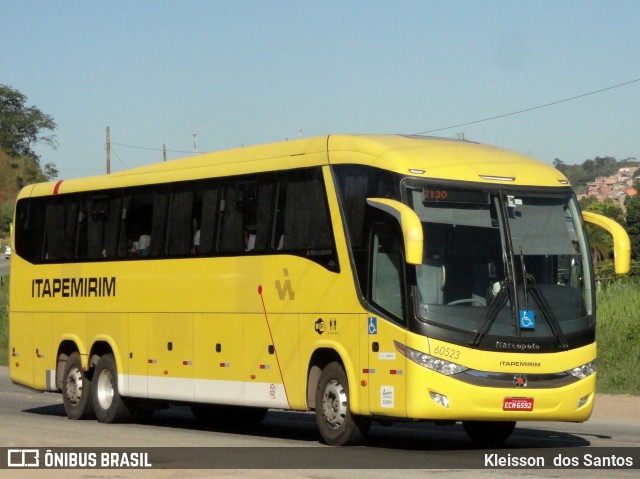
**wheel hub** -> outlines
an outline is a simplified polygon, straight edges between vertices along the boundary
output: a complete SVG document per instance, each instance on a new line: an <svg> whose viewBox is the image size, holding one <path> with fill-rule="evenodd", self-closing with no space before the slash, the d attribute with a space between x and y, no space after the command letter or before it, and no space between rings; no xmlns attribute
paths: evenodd
<svg viewBox="0 0 640 479"><path fill-rule="evenodd" d="M79 404L82 396L82 385L83 387L82 373L77 369L73 369L68 373L67 379L66 396L70 403L75 406Z"/></svg>
<svg viewBox="0 0 640 479"><path fill-rule="evenodd" d="M336 429L340 427L344 423L347 413L347 404L348 398L345 390L339 382L334 379L329 382L324 389L323 398L323 411L326 422L331 428Z"/></svg>
<svg viewBox="0 0 640 479"><path fill-rule="evenodd" d="M98 379L97 388L97 393L98 401L101 407L105 410L109 409L113 401L114 388L113 387L113 376L111 372L107 370L103 370Z"/></svg>

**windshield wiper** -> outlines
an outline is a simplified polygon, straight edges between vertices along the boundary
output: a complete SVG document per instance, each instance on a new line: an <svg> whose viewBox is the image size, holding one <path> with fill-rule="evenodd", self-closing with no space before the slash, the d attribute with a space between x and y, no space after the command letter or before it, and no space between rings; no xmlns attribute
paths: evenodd
<svg viewBox="0 0 640 479"><path fill-rule="evenodd" d="M496 319L499 312L506 303L508 299L511 282L508 278L502 285L502 288L492 300L483 315L480 326L477 331L473 341L470 344L471 347L478 347L483 338L488 332Z"/></svg>
<svg viewBox="0 0 640 479"><path fill-rule="evenodd" d="M532 276L530 277L527 273L524 259L524 255L521 246L520 248L520 256L521 268L523 279L524 306L524 310L528 309L528 292L529 280L534 278Z"/></svg>
<svg viewBox="0 0 640 479"><path fill-rule="evenodd" d="M533 276L525 277L525 283L529 282L529 288L534 299L540 308L546 321L556 338L557 338L561 348L565 349L569 346L565 336L556 317L542 292L536 283Z"/></svg>
<svg viewBox="0 0 640 479"><path fill-rule="evenodd" d="M520 256L523 279L523 285L525 305L525 309L528 309L528 290L531 289L531 294L541 310L546 321L555 336L558 340L561 348L568 348L568 343L558 321L540 288L536 284L534 276L527 273L522 249L520 249Z"/></svg>

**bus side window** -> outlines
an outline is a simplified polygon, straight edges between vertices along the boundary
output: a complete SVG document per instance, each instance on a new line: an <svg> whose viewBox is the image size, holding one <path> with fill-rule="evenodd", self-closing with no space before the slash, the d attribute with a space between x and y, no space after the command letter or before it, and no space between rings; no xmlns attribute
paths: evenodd
<svg viewBox="0 0 640 479"><path fill-rule="evenodd" d="M107 196L91 197L91 208L88 220L88 242L87 255L88 259L98 259L104 257L104 246L105 224L109 214L109 205Z"/></svg>
<svg viewBox="0 0 640 479"><path fill-rule="evenodd" d="M19 200L16 206L15 245L12 245L18 254L27 260L36 263L41 261L42 250L44 235L45 200L40 198L34 199L28 198Z"/></svg>
<svg viewBox="0 0 640 479"><path fill-rule="evenodd" d="M277 214L275 232L273 240L273 249L280 249L280 242L282 250L303 249L319 249L332 247L332 228L329 215L321 169L306 169L302 170L291 171L281 177L278 192Z"/></svg>
<svg viewBox="0 0 640 479"><path fill-rule="evenodd" d="M196 253L202 255L210 255L214 253L215 226L218 218L218 190L217 185L208 185L202 190L202 195L201 209L199 215L196 211L196 218L199 218L198 230L193 232L195 237L196 231L200 231L199 240L199 249Z"/></svg>
<svg viewBox="0 0 640 479"><path fill-rule="evenodd" d="M175 191L171 196L168 215L167 236L167 254L170 256L179 256L186 255L190 253L193 242L191 231L192 213L192 207L194 195L193 190L188 188L183 190Z"/></svg>
<svg viewBox="0 0 640 479"><path fill-rule="evenodd" d="M116 257L118 242L118 231L122 199L116 190L109 199L109 214L105 221L104 248L104 258L112 258Z"/></svg>
<svg viewBox="0 0 640 479"><path fill-rule="evenodd" d="M233 178L224 187L224 203L221 204L221 213L220 229L218 241L218 251L222 253L238 253L244 251L244 237L242 216L242 212L240 211L241 199L239 198L240 192L238 191L236 182Z"/></svg>
<svg viewBox="0 0 640 479"><path fill-rule="evenodd" d="M398 319L404 318L403 271L403 261L399 239L403 236L397 227L380 227L375 229L372 237L371 280L371 301Z"/></svg>
<svg viewBox="0 0 640 479"><path fill-rule="evenodd" d="M74 196L66 203L65 244L65 252L64 259L69 260L76 259L80 260L95 259L102 259L115 256L117 241L119 212L121 200L119 196L112 194Z"/></svg>
<svg viewBox="0 0 640 479"><path fill-rule="evenodd" d="M65 203L65 219L63 245L63 259L68 261L75 259L75 249L78 223L77 220L79 209L79 198L75 195Z"/></svg>
<svg viewBox="0 0 640 479"><path fill-rule="evenodd" d="M255 206L255 242L252 249L255 251L262 252L266 251L269 245L272 217L274 197L274 186L273 175L269 174L259 176L257 187L257 203Z"/></svg>
<svg viewBox="0 0 640 479"><path fill-rule="evenodd" d="M130 192L126 197L122 211L121 220L121 234L119 240L119 256L130 256L135 257L148 255L150 246L153 215L153 195L151 190L143 191L139 190Z"/></svg>
<svg viewBox="0 0 640 479"><path fill-rule="evenodd" d="M47 205L45 223L41 226L44 230L44 242L42 256L43 261L52 262L70 260L74 259L75 245L75 235L77 224L76 220L78 212L78 204L75 196L71 196Z"/></svg>
<svg viewBox="0 0 640 479"><path fill-rule="evenodd" d="M45 230L45 239L44 244L43 259L48 262L52 262L59 261L63 256L63 251L64 243L63 239L64 227L64 204L61 202L58 202L47 205L45 222L44 226Z"/></svg>
<svg viewBox="0 0 640 479"><path fill-rule="evenodd" d="M150 242L148 256L155 258L162 256L164 247L166 222L168 211L168 205L169 195L167 190L165 190L156 192L153 196L153 204L152 221Z"/></svg>
<svg viewBox="0 0 640 479"><path fill-rule="evenodd" d="M270 173L246 176L227 179L224 188L224 198L221 202L219 227L218 252L225 253L262 252L267 250L271 236L271 230L273 214L274 182L274 175Z"/></svg>

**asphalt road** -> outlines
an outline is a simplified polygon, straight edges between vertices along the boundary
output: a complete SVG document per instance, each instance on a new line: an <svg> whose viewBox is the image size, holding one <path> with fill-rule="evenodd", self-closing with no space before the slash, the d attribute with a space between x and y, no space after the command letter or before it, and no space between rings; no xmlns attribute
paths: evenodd
<svg viewBox="0 0 640 479"><path fill-rule="evenodd" d="M10 265L11 261L4 258L4 253L0 258L0 276L5 276L9 274Z"/></svg>
<svg viewBox="0 0 640 479"><path fill-rule="evenodd" d="M490 467L501 458L523 457L528 459L542 457L548 467L558 455L583 458L586 453L597 457L634 452L634 470L615 468L606 470L607 477L636 476L640 465L640 419L636 410L628 417L596 416L586 423L519 423L512 437L499 449L483 449L468 440L461 426L435 426L428 423L400 423L391 427L373 426L366 446L357 448L333 448L321 444L313 414L271 411L260 425L250 429L208 427L196 421L187 407L175 407L157 412L147 424L101 424L94 420L73 421L66 418L60 394L38 393L10 384L7 367L0 367L0 452L4 448L66 448L95 447L105 451L112 447L150 448L154 470L105 469L88 471L50 470L0 470L0 477L37 477L148 477L226 477L231 475L243 477L368 477L388 477L392 469L394 477L430 476L435 468L441 477L513 476L523 474L524 468ZM528 470L526 475L536 477L600 477L604 471L597 469L552 468ZM602 396L600 410L607 410ZM196 466L212 469L189 469ZM610 450L602 448L636 448Z"/></svg>

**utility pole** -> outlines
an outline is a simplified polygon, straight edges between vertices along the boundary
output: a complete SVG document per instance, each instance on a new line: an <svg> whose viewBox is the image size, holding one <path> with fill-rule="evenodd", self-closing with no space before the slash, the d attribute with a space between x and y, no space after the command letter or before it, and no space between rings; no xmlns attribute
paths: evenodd
<svg viewBox="0 0 640 479"><path fill-rule="evenodd" d="M198 154L197 145L197 141L198 133L193 133L193 138L194 152L194 156Z"/></svg>
<svg viewBox="0 0 640 479"><path fill-rule="evenodd" d="M163 161L166 162L166 144L163 144Z"/></svg>
<svg viewBox="0 0 640 479"><path fill-rule="evenodd" d="M110 127L106 127L106 173L110 175L110 163L111 156L110 135Z"/></svg>

